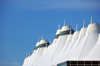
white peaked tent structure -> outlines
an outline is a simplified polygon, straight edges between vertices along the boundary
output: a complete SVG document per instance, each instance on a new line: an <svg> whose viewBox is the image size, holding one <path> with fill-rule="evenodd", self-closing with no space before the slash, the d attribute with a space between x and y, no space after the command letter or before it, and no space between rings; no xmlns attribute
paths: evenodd
<svg viewBox="0 0 100 66"><path fill-rule="evenodd" d="M57 61L52 63L55 63L53 65L58 62L59 62L61 58L67 55L70 50L73 46L73 44L77 41L77 37L78 37L80 31L77 31L78 29L78 25L76 26L76 32L72 35L68 35L68 37L65 45L62 51L63 52L58 55L58 56L60 56L55 59ZM72 40L70 43L69 40ZM58 59L57 60L57 58L58 58Z"/></svg>
<svg viewBox="0 0 100 66"><path fill-rule="evenodd" d="M85 64L88 64L88 66L100 66L100 25L97 23L92 23L92 16L91 19L89 26L88 24L88 27L85 27L85 19L83 22L83 27L79 32L78 29L78 25L76 25L76 29L75 33L74 30L70 27L72 26L66 26L65 23L65 19L64 21L64 25L61 30L60 27L60 23L54 39L52 43L52 44L48 42L49 41L43 39L43 36L42 39L39 43L39 38L35 48L33 53L31 54L33 55L26 56L26 57L22 66L71 66L71 64L75 66L79 66L81 65L77 65L80 64L82 65L80 66L85 66ZM94 65L91 64L96 64ZM83 65L82 64L83 62Z"/></svg>
<svg viewBox="0 0 100 66"><path fill-rule="evenodd" d="M54 50L56 49L56 44L55 44L58 41L58 37L59 37L60 33L61 30L60 30L60 26L59 29L57 31L55 36L55 38L52 44L48 48L44 55L39 58L39 60L37 60L34 64L38 61L40 62L43 61L44 64L46 62L46 64L49 64L50 61L51 61L51 59L55 51L53 51ZM47 63L46 61L48 61ZM52 51L52 52L51 51ZM45 57L45 58L44 58ZM41 65L41 64L40 65Z"/></svg>
<svg viewBox="0 0 100 66"><path fill-rule="evenodd" d="M38 57L39 59L43 54L44 49L51 44L45 39L43 39L43 35L42 34L42 38L40 42L39 43L39 38L35 48L34 52L30 57L23 65L23 66L27 66L30 65L31 66L37 59L38 61Z"/></svg>

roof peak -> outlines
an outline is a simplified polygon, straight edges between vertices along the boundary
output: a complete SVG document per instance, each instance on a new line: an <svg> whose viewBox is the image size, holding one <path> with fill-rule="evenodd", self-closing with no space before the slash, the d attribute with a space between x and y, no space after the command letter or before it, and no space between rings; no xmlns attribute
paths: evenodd
<svg viewBox="0 0 100 66"><path fill-rule="evenodd" d="M70 29L70 35L71 33L71 27Z"/></svg>
<svg viewBox="0 0 100 66"><path fill-rule="evenodd" d="M39 41L39 36L38 38L38 43Z"/></svg>
<svg viewBox="0 0 100 66"><path fill-rule="evenodd" d="M76 31L78 31L78 24L76 24Z"/></svg>
<svg viewBox="0 0 100 66"><path fill-rule="evenodd" d="M51 43L51 38L50 40L50 45Z"/></svg>
<svg viewBox="0 0 100 66"><path fill-rule="evenodd" d="M64 27L65 25L65 18L64 20Z"/></svg>
<svg viewBox="0 0 100 66"><path fill-rule="evenodd" d="M60 22L58 28L59 30L60 28Z"/></svg>
<svg viewBox="0 0 100 66"><path fill-rule="evenodd" d="M83 20L83 29L85 26L85 20Z"/></svg>
<svg viewBox="0 0 100 66"><path fill-rule="evenodd" d="M26 52L26 54L26 59L28 56Z"/></svg>
<svg viewBox="0 0 100 66"><path fill-rule="evenodd" d="M43 41L43 35L42 33L42 38L41 38Z"/></svg>
<svg viewBox="0 0 100 66"><path fill-rule="evenodd" d="M29 57L30 55L30 50L29 52Z"/></svg>
<svg viewBox="0 0 100 66"><path fill-rule="evenodd" d="M91 17L91 25L92 23L92 15Z"/></svg>

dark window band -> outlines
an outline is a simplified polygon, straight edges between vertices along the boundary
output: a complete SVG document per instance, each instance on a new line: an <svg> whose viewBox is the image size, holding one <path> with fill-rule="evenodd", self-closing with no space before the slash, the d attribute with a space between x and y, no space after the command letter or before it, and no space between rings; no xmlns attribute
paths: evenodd
<svg viewBox="0 0 100 66"><path fill-rule="evenodd" d="M36 46L34 50L37 50L39 48L48 46L47 47L51 44L49 42L47 43L41 44L38 46Z"/></svg>
<svg viewBox="0 0 100 66"><path fill-rule="evenodd" d="M59 37L60 35L61 34L56 34L58 35L55 35L54 39Z"/></svg>
<svg viewBox="0 0 100 66"><path fill-rule="evenodd" d="M70 34L70 30L65 31L61 32L60 31L60 36L63 35ZM75 33L74 32L73 28L72 30L71 28L71 34Z"/></svg>
<svg viewBox="0 0 100 66"><path fill-rule="evenodd" d="M100 61L94 61L90 60L92 61L67 61L57 64L57 66L100 66Z"/></svg>

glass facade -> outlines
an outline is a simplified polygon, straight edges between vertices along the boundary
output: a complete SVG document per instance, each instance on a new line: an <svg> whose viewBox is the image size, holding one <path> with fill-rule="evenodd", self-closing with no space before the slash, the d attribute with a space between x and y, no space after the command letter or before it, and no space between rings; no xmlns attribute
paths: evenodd
<svg viewBox="0 0 100 66"><path fill-rule="evenodd" d="M37 45L34 50L37 50L37 46L38 47Z"/></svg>
<svg viewBox="0 0 100 66"><path fill-rule="evenodd" d="M65 31L61 32L60 31L60 36L63 35L70 34L70 30ZM72 30L71 28L71 34L75 33L74 32L73 28Z"/></svg>
<svg viewBox="0 0 100 66"><path fill-rule="evenodd" d="M47 43L41 44L38 46L36 46L34 50L37 50L39 48L48 46L47 47L51 44L49 42Z"/></svg>
<svg viewBox="0 0 100 66"><path fill-rule="evenodd" d="M57 66L67 66L67 62L62 62L64 63L57 64Z"/></svg>
<svg viewBox="0 0 100 66"><path fill-rule="evenodd" d="M59 37L60 35L61 34L56 34L58 35L55 35L54 39Z"/></svg>
<svg viewBox="0 0 100 66"><path fill-rule="evenodd" d="M100 61L68 61L64 62L57 64L57 66L100 66Z"/></svg>
<svg viewBox="0 0 100 66"><path fill-rule="evenodd" d="M57 38L62 35L70 34L70 30L68 30L66 31L60 32L60 34L55 35L54 39ZM74 32L73 28L72 30L71 28L71 34L75 33Z"/></svg>

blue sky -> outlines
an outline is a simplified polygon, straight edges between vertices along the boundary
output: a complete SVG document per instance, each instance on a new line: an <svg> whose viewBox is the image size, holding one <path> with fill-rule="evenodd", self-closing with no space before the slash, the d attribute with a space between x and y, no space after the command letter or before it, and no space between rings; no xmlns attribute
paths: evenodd
<svg viewBox="0 0 100 66"><path fill-rule="evenodd" d="M75 31L76 27L76 24L78 24L78 30L80 30L81 29L83 24L83 20L85 20L85 26L87 27L90 22L91 16L92 14L93 18L93 23L97 22L98 23L100 24L100 0L0 0L0 66L21 66L23 62L25 57L26 57L26 53L32 53L32 49L33 51L36 43L37 43L38 39L39 36L41 40L42 33L44 35L44 39L47 39L49 42L51 38L52 42L55 35L56 31L58 29L58 25L60 22L62 28L64 20L65 18L66 24L66 25L70 25Z"/></svg>

